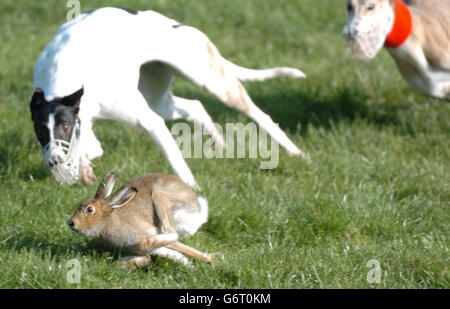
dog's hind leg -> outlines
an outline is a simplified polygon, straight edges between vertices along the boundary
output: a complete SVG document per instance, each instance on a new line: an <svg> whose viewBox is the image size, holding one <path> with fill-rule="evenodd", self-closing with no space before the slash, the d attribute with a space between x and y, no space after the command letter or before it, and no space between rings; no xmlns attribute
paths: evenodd
<svg viewBox="0 0 450 309"><path fill-rule="evenodd" d="M175 32L168 49L179 51L162 54L158 62L166 64L170 68L173 75L182 77L207 90L228 106L238 110L254 120L264 130L291 155L295 155L304 157L304 153L294 144L272 119L255 105L240 82L239 78L250 80L262 80L273 77L282 76L301 77L302 73L300 71L288 68L277 68L265 70L252 70L241 68L228 62L222 57L217 49L204 33L194 28L187 26L179 27Z"/></svg>
<svg viewBox="0 0 450 309"><path fill-rule="evenodd" d="M237 78L233 77L224 77L221 83L217 81L207 86L207 89L225 104L243 113L252 119L264 130L269 133L274 140L284 148L291 155L305 157L304 153L294 144L280 128L277 124L274 123L270 116L265 113L255 105L243 86Z"/></svg>
<svg viewBox="0 0 450 309"><path fill-rule="evenodd" d="M154 111L165 120L171 120L184 119L196 123L201 124L204 129L215 141L217 145L223 149L226 145L223 137L214 124L213 121L200 101L187 99L175 96L169 92L173 79L174 70L171 66L161 62L156 61L146 64L140 68L139 90L146 100L152 109Z"/></svg>
<svg viewBox="0 0 450 309"><path fill-rule="evenodd" d="M304 153L296 146L270 117L255 105L242 84L229 66L225 65L222 57L212 43L207 42L205 47L208 52L208 61L206 64L209 69L209 78L204 80L204 87L225 104L243 113L255 121L259 126L270 134L274 140L282 146L291 155L305 157Z"/></svg>
<svg viewBox="0 0 450 309"><path fill-rule="evenodd" d="M168 120L186 119L187 120L201 125L207 134L211 135L218 146L224 149L226 145L224 138L215 125L212 119L200 101L187 99L168 94L166 98L159 106L154 109L163 119Z"/></svg>

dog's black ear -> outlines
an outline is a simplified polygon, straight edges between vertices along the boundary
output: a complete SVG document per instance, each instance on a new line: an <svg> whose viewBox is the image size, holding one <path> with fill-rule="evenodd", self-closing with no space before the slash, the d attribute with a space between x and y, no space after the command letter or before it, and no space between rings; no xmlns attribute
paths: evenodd
<svg viewBox="0 0 450 309"><path fill-rule="evenodd" d="M30 108L31 114L33 121L37 110L42 107L46 104L45 97L43 90L40 88L36 88L34 93L31 99Z"/></svg>
<svg viewBox="0 0 450 309"><path fill-rule="evenodd" d="M31 109L42 106L45 104L45 98L44 93L42 89L38 87L39 88L36 88L31 100L30 107Z"/></svg>
<svg viewBox="0 0 450 309"><path fill-rule="evenodd" d="M84 92L84 87L82 87L82 88L75 92L69 95L64 97L61 99L61 103L66 106L74 108L75 115L76 114L78 114L79 110L80 103L81 101L81 97L83 96Z"/></svg>

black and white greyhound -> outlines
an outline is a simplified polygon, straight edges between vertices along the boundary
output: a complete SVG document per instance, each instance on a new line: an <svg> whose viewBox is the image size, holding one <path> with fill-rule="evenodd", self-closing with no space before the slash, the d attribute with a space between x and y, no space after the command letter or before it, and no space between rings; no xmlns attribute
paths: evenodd
<svg viewBox="0 0 450 309"><path fill-rule="evenodd" d="M140 11L107 7L83 14L61 26L55 36L39 55L34 70L34 93L30 106L36 134L41 145L45 162L59 182L71 184L80 180L90 186L96 179L91 160L102 155L103 150L92 129L94 121L100 119L116 120L142 129L149 133L168 160L176 173L183 181L195 188L197 184L178 147L164 121L183 118L201 124L219 146L225 146L224 140L199 100L190 100L175 96L169 90L175 77L182 77L198 86L203 87L225 104L249 116L291 155L303 156L302 152L271 119L254 104L240 81L260 81L281 76L296 78L306 77L302 72L294 68L280 67L262 70L253 70L240 67L224 59L206 35L193 27L187 26L153 11Z"/></svg>

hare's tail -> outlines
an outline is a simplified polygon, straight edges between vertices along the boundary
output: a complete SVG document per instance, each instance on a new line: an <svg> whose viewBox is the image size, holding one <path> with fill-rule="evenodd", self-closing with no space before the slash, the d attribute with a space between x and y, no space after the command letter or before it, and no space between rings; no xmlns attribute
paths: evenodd
<svg viewBox="0 0 450 309"><path fill-rule="evenodd" d="M200 224L206 223L206 222L208 218L208 202L206 198L202 196L200 196L199 195L198 200L200 207L199 221L202 223Z"/></svg>
<svg viewBox="0 0 450 309"><path fill-rule="evenodd" d="M199 196L198 198L198 202L200 209L194 212L185 210L186 209L180 209L174 212L173 217L177 232L181 237L192 235L207 221L208 215L208 203L206 198Z"/></svg>

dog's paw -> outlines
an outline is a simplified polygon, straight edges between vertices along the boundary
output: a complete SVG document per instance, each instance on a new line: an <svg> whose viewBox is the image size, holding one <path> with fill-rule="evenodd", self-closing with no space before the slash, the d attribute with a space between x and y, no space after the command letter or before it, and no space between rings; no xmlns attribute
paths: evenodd
<svg viewBox="0 0 450 309"><path fill-rule="evenodd" d="M97 178L94 173L92 166L89 166L89 167L82 170L81 175L81 179L82 183L88 186L92 186L93 184L97 182Z"/></svg>
<svg viewBox="0 0 450 309"><path fill-rule="evenodd" d="M306 159L307 157L305 153L301 150L297 148L294 150L287 150L288 155L291 156L299 157L303 159Z"/></svg>
<svg viewBox="0 0 450 309"><path fill-rule="evenodd" d="M82 183L88 186L92 186L93 184L97 182L97 177L95 176L94 169L94 164L90 162L87 156L87 155L80 157L80 164L79 168L80 174L80 179Z"/></svg>

